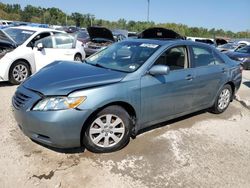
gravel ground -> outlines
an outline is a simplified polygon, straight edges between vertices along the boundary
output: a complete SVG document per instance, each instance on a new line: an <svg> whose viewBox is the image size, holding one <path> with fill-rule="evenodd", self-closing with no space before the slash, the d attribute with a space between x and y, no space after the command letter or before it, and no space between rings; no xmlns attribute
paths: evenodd
<svg viewBox="0 0 250 188"><path fill-rule="evenodd" d="M136 139L130 141L129 145L117 152L108 154L94 154L82 149L78 149L63 151L56 151L37 144L24 136L17 126L11 111L11 98L16 88L5 83L0 83L0 182L0 187L103 187L141 187L250 187L250 111L240 102L234 101L225 113L218 115L211 114L207 112L200 112L172 121L165 123L165 125L151 130L138 135ZM250 96L249 88L244 88L243 95Z"/></svg>

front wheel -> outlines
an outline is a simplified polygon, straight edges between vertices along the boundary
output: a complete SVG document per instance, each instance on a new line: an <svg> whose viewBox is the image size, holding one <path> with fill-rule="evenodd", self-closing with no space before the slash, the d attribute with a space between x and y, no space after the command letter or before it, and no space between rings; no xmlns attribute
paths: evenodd
<svg viewBox="0 0 250 188"><path fill-rule="evenodd" d="M97 153L103 153L112 152L118 150L122 148L129 142L131 131L132 122L129 115L126 110L119 106L110 106L97 113L89 122L88 127L84 133L83 138L83 143L86 148L90 151Z"/></svg>
<svg viewBox="0 0 250 188"><path fill-rule="evenodd" d="M11 65L9 72L9 80L12 84L17 85L21 83L31 75L30 69L28 64L26 62L19 60L21 61L17 61Z"/></svg>
<svg viewBox="0 0 250 188"><path fill-rule="evenodd" d="M213 113L218 114L224 112L228 107L230 103L232 96L232 89L230 85L226 84L227 85L224 85L219 94L217 97L217 98L213 106L210 111Z"/></svg>

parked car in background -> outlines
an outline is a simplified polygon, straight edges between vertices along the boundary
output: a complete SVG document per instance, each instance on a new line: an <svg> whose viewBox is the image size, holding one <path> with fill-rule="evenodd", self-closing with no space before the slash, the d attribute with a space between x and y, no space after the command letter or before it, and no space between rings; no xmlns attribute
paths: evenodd
<svg viewBox="0 0 250 188"><path fill-rule="evenodd" d="M127 38L128 38L128 31L127 30L119 29L113 29L112 32L115 42L118 42L123 40Z"/></svg>
<svg viewBox="0 0 250 188"><path fill-rule="evenodd" d="M129 31L128 34L128 38L133 38L134 39L138 38L137 32L133 32Z"/></svg>
<svg viewBox="0 0 250 188"><path fill-rule="evenodd" d="M13 21L7 20L0 20L0 29L6 28L7 27L13 23Z"/></svg>
<svg viewBox="0 0 250 188"><path fill-rule="evenodd" d="M113 36L112 32L108 29L104 27L99 27L95 26L97 27L88 27L87 30L89 35L90 41L85 44L84 49L87 57L97 52L115 42L114 36Z"/></svg>
<svg viewBox="0 0 250 188"><path fill-rule="evenodd" d="M19 84L32 74L38 71L43 67L56 60L72 60L80 61L85 58L85 53L83 48L80 42L77 42L75 38L65 33L55 30L44 28L34 27L21 26L17 27L11 27L0 30L0 38L1 42L12 44L9 47L3 46L0 47L2 49L4 48L0 57L0 81L9 81L13 84Z"/></svg>
<svg viewBox="0 0 250 188"><path fill-rule="evenodd" d="M49 25L47 24L34 23L30 23L28 24L27 25L27 26L34 27L47 28L49 28Z"/></svg>
<svg viewBox="0 0 250 188"><path fill-rule="evenodd" d="M129 142L131 135L135 136L139 130L144 129L154 124L162 122L197 111L204 109L208 109L214 113L221 113L226 110L240 86L242 78L240 64L230 59L224 54L220 53L214 48L207 45L186 40L166 40L132 39L122 41L112 45L86 59L85 63L81 64L59 61L45 67L18 87L12 100L15 118L23 133L32 139L43 144L55 147L63 148L78 147L83 145L92 152L112 152L122 148Z"/></svg>
<svg viewBox="0 0 250 188"><path fill-rule="evenodd" d="M217 47L218 50L222 52L233 51L234 51L243 47L247 45L245 44L231 43L226 43L228 44L221 45Z"/></svg>
<svg viewBox="0 0 250 188"><path fill-rule="evenodd" d="M71 27L66 27L65 30L65 32L70 33L74 33L80 30L78 29L80 28L73 26L69 26Z"/></svg>
<svg viewBox="0 0 250 188"><path fill-rule="evenodd" d="M186 36L187 40L192 40L192 41L205 43L216 47L221 45L229 43L226 41L228 40L226 40L223 38L218 38L220 37L214 38L210 38L194 37L187 37Z"/></svg>
<svg viewBox="0 0 250 188"><path fill-rule="evenodd" d="M145 29L145 30L138 34L138 38L147 39L162 39L160 40L167 39L183 39L185 38L174 31L169 29L158 27L153 27L151 28Z"/></svg>
<svg viewBox="0 0 250 188"><path fill-rule="evenodd" d="M232 59L237 61L241 62L243 67L245 70L249 70L250 68L250 45L244 47L243 48L237 49L234 51L230 52L226 52L225 54Z"/></svg>
<svg viewBox="0 0 250 188"><path fill-rule="evenodd" d="M245 45L250 45L250 41L243 40L240 40L236 43L240 44Z"/></svg>
<svg viewBox="0 0 250 188"><path fill-rule="evenodd" d="M72 34L75 35L76 35L77 40L81 42L82 42L83 45L87 43L88 41L89 43L90 38L89 40L89 35L87 31L83 30L80 30Z"/></svg>

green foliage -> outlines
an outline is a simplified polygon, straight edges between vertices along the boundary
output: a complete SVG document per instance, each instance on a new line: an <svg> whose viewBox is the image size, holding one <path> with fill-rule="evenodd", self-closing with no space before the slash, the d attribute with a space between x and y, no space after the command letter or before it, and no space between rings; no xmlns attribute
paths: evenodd
<svg viewBox="0 0 250 188"><path fill-rule="evenodd" d="M169 23L161 23L157 24L153 22L139 21L134 21L132 20L128 21L124 19L120 19L117 21L111 21L100 19L96 19L94 15L90 14L83 14L75 12L70 15L68 15L61 10L57 8L44 8L28 5L22 10L20 4L5 4L0 2L0 19L6 19L20 21L44 23L54 25L74 25L78 27L87 27L92 25L103 26L107 27L111 29L115 28L124 29L131 31L141 32L143 30L150 27L162 27L166 28L171 29L184 36L203 37L212 38L217 37L240 38L250 38L250 30L235 33L231 31L225 31L221 29L208 29L200 27L189 27L183 24Z"/></svg>

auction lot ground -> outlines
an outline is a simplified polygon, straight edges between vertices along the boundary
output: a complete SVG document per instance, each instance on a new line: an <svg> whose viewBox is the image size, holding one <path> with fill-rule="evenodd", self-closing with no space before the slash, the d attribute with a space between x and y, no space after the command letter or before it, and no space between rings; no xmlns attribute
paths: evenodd
<svg viewBox="0 0 250 188"><path fill-rule="evenodd" d="M11 98L16 88L6 83L0 83L0 187L119 187L220 187L250 187L250 111L247 105L250 98L250 71L245 71L243 76L244 78L242 85L237 97L240 102L234 101L226 112L220 115L216 115L205 112L198 113L166 123L166 125L141 134L135 139L130 141L129 145L120 151L108 154L95 154L78 149L61 152L55 151L39 145L24 136L17 126L12 114L11 105Z"/></svg>

